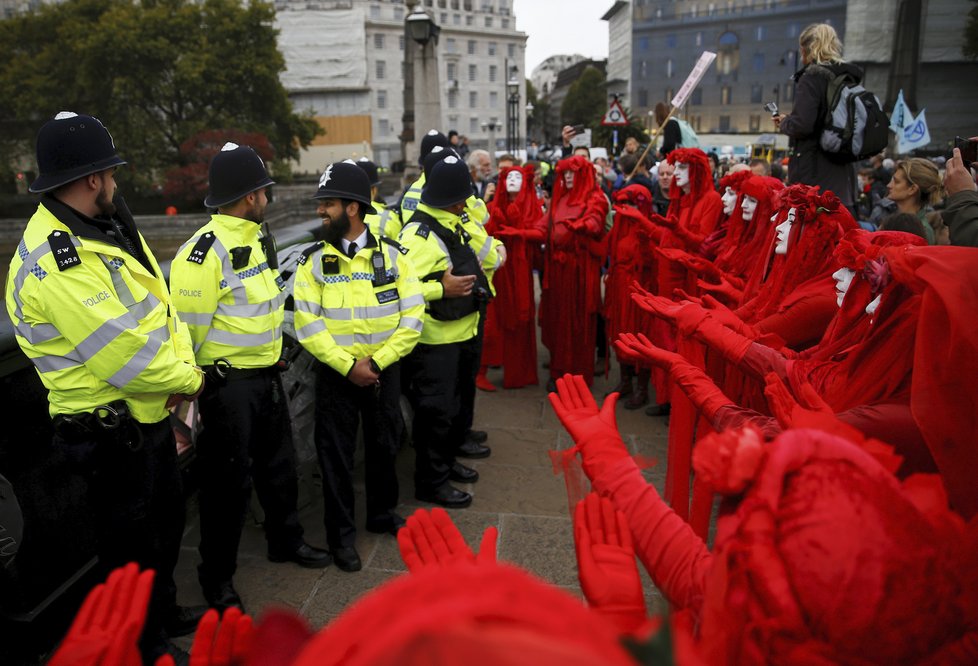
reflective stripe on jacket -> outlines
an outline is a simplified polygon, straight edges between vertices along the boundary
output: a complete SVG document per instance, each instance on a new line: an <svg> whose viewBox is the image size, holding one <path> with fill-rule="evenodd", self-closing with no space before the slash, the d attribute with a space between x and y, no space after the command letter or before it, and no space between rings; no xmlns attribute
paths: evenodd
<svg viewBox="0 0 978 666"><path fill-rule="evenodd" d="M422 332L424 301L413 263L393 246L368 234L368 242L352 259L331 244L322 243L300 263L294 279L295 328L298 341L314 356L344 376L348 374L357 360L370 356L382 370L398 361L412 351ZM375 261L383 263L375 267Z"/></svg>
<svg viewBox="0 0 978 666"><path fill-rule="evenodd" d="M260 226L253 221L216 213L210 221L179 249L171 265L170 280L174 302L181 318L189 327L197 360L202 365L209 365L219 358L227 358L235 368L259 368L273 366L281 356L285 294L284 285L276 269L269 268L260 240ZM216 237L199 263L187 260L202 237L210 232ZM246 258L235 266L234 253Z"/></svg>
<svg viewBox="0 0 978 666"><path fill-rule="evenodd" d="M156 275L119 247L107 242L73 236L67 226L41 204L30 220L10 266L6 288L6 305L20 346L34 365L47 391L51 415L90 412L97 407L123 398L136 421L153 424L167 417L165 403L171 394L194 394L200 386L201 376L195 366L187 328L177 319L161 270L143 238L138 238ZM47 238L54 233L67 234L80 262L60 271Z"/></svg>

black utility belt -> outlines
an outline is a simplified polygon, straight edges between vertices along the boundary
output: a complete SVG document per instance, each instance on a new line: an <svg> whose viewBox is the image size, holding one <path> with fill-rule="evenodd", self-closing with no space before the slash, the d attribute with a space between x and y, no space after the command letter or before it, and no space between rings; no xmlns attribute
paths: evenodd
<svg viewBox="0 0 978 666"><path fill-rule="evenodd" d="M237 367L223 368L221 370L224 374L225 381L232 381L248 379L279 372L279 368L274 365L260 368L235 368Z"/></svg>
<svg viewBox="0 0 978 666"><path fill-rule="evenodd" d="M142 437L137 424L124 400L118 400L95 408L92 413L58 414L53 419L53 427L58 436L68 441L79 440L118 440L134 451L142 448Z"/></svg>

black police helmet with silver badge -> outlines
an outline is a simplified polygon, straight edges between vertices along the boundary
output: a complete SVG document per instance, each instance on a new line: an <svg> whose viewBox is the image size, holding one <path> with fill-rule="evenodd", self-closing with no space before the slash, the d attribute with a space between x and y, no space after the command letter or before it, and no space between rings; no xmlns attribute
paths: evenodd
<svg viewBox="0 0 978 666"><path fill-rule="evenodd" d="M440 146L447 148L451 146L449 139L439 131L432 129L422 138L420 146L419 164L423 165L425 159L435 146Z"/></svg>
<svg viewBox="0 0 978 666"><path fill-rule="evenodd" d="M118 156L112 137L99 120L91 116L62 111L42 126L38 133L36 143L36 155L40 174L30 186L28 191L41 194L88 175L127 163Z"/></svg>
<svg viewBox="0 0 978 666"><path fill-rule="evenodd" d="M331 198L356 201L361 204L361 217L370 214L378 214L372 203L370 193L370 182L365 172L353 161L348 159L341 162L330 164L324 171L319 182L319 187L313 199L324 199Z"/></svg>
<svg viewBox="0 0 978 666"><path fill-rule="evenodd" d="M254 149L248 146L241 146L229 141L212 160L209 169L209 189L203 205L209 208L218 208L230 204L251 193L274 184L267 172L264 162Z"/></svg>
<svg viewBox="0 0 978 666"><path fill-rule="evenodd" d="M379 172L376 164L365 157L362 157L356 161L356 165L364 171L368 177L371 187L378 187L380 184Z"/></svg>
<svg viewBox="0 0 978 666"><path fill-rule="evenodd" d="M453 155L449 155L433 166L421 194L421 202L435 208L446 208L465 201L473 192L470 175L468 169L463 161Z"/></svg>
<svg viewBox="0 0 978 666"><path fill-rule="evenodd" d="M454 149L440 146L435 146L425 159L423 163L423 171L426 181L430 177L430 173L433 166L444 159L449 156L453 156L460 159L460 157Z"/></svg>

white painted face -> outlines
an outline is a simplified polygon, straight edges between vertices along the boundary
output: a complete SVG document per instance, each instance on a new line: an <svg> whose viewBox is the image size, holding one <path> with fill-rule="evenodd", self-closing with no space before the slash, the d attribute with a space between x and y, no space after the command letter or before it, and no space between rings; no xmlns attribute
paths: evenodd
<svg viewBox="0 0 978 666"><path fill-rule="evenodd" d="M865 311L868 315L873 315L879 307L881 301L882 295L881 293L866 306Z"/></svg>
<svg viewBox="0 0 978 666"><path fill-rule="evenodd" d="M727 186L723 195L722 194L723 212L724 214L729 216L733 211L736 205L737 193Z"/></svg>
<svg viewBox="0 0 978 666"><path fill-rule="evenodd" d="M741 209L743 214L742 216L744 221L751 221L753 218L759 201L756 198L748 196L744 196L742 200Z"/></svg>
<svg viewBox="0 0 978 666"><path fill-rule="evenodd" d="M564 182L566 190L572 190L574 183L574 171L568 170L564 172Z"/></svg>
<svg viewBox="0 0 978 666"><path fill-rule="evenodd" d="M789 210L787 218L780 224L776 228L777 238L775 250L775 254L784 255L788 254L788 245L791 228L794 222L797 210L793 208Z"/></svg>
<svg viewBox="0 0 978 666"><path fill-rule="evenodd" d="M836 282L837 304L840 308L849 288L856 274L854 270L843 267L833 273L832 277Z"/></svg>
<svg viewBox="0 0 978 666"><path fill-rule="evenodd" d="M507 193L517 193L521 190L523 182L523 174L518 170L512 170L507 175L505 184Z"/></svg>
<svg viewBox="0 0 978 666"><path fill-rule="evenodd" d="M676 161L674 175L674 183L678 186L684 188L690 183L689 164Z"/></svg>

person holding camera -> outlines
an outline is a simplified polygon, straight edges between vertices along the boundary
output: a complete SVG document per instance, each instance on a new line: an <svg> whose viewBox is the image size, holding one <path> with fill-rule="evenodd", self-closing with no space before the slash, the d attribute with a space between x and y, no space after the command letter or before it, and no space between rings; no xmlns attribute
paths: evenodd
<svg viewBox="0 0 978 666"><path fill-rule="evenodd" d="M952 158L947 161L944 182L947 198L943 218L949 229L952 245L978 247L978 188L976 184L974 172L975 165L964 161L961 148L954 148ZM972 137L971 143L978 142L978 138Z"/></svg>
<svg viewBox="0 0 978 666"><path fill-rule="evenodd" d="M407 396L414 410L412 437L416 451L415 490L417 499L451 508L462 508L471 504L472 495L453 486L450 482L471 483L478 479L478 472L456 462L456 453L464 442L470 425L481 352L479 324L491 295L489 277L505 260L505 250L499 242L488 235L482 226L462 216L472 192L470 175L465 163L453 154L431 166L416 212L402 230L399 242L409 250L420 281L426 304L423 327L418 344L404 362Z"/></svg>

